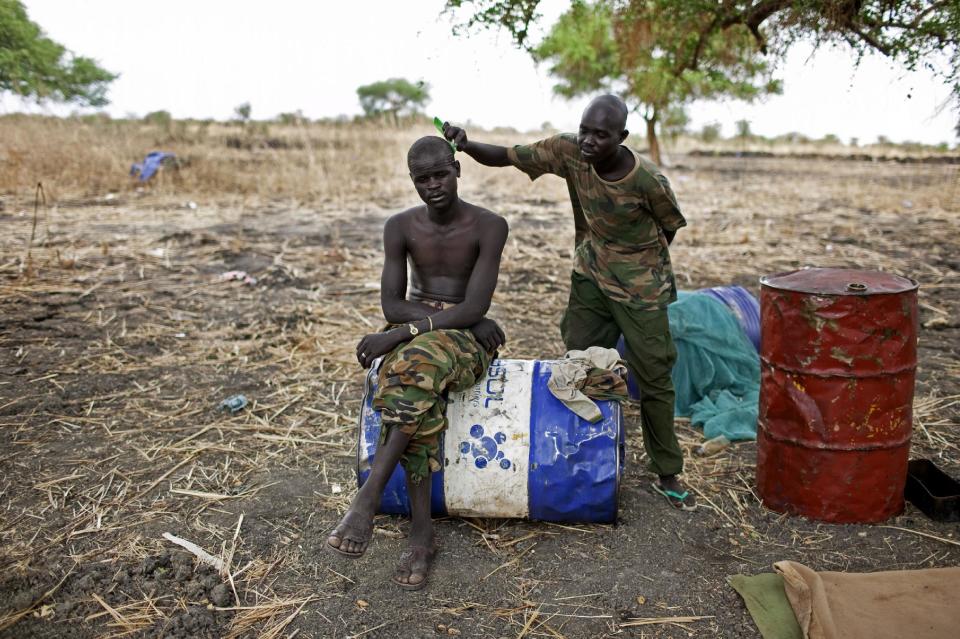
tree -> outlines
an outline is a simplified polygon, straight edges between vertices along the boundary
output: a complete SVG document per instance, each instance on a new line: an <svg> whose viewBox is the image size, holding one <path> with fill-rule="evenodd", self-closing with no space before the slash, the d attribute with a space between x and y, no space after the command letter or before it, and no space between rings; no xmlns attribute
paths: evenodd
<svg viewBox="0 0 960 639"><path fill-rule="evenodd" d="M530 49L535 60L549 64L551 73L558 81L553 90L560 95L569 97L606 91L621 95L645 120L649 152L655 164L661 162L657 128L669 113L671 124L685 121L684 107L694 99L728 97L752 100L767 93L779 92L781 83L771 78L771 67L760 57L749 31L743 27L718 31L705 41L698 55L697 69L689 66L691 39L690 22L702 22L710 18L702 10L678 21L676 15L690 12L686 0L677 7L678 0L649 0L645 2L584 1L576 0L541 42Z"/></svg>
<svg viewBox="0 0 960 639"><path fill-rule="evenodd" d="M851 47L858 55L857 62L870 51L878 52L913 70L922 66L950 84L960 109L960 4L955 0L656 0L576 0L541 43L531 43L531 26L537 21L539 0L447 0L446 12L466 11L466 18L455 27L460 32L474 28L506 28L517 44L531 52L535 59L551 61L551 71L560 78L556 91L566 96L619 87L622 94L640 101L650 137L655 140L655 125L662 109L695 100L729 96L750 99L779 88L770 77L771 70L797 40L812 40L815 45L839 44Z"/></svg>
<svg viewBox="0 0 960 639"><path fill-rule="evenodd" d="M106 96L108 86L118 76L103 69L93 59L74 55L61 45L44 35L40 27L29 19L27 13L20 0L0 0L0 92L9 92L24 98L40 102L49 100L86 106L102 106L108 103Z"/></svg>
<svg viewBox="0 0 960 639"><path fill-rule="evenodd" d="M721 125L715 122L703 125L700 134L700 139L706 143L711 144L719 140L721 135Z"/></svg>
<svg viewBox="0 0 960 639"><path fill-rule="evenodd" d="M418 114L423 106L430 100L429 93L429 85L421 81L414 83L402 78L393 78L358 87L357 92L360 103L365 115L369 117L380 116L388 116L396 123L400 117Z"/></svg>
<svg viewBox="0 0 960 639"><path fill-rule="evenodd" d="M248 102L244 102L234 108L235 119L245 125L251 119L252 111L252 105Z"/></svg>
<svg viewBox="0 0 960 639"><path fill-rule="evenodd" d="M661 129L665 137L674 142L681 136L687 133L687 128L690 123L690 119L686 110L678 106L672 106L662 115L661 124Z"/></svg>
<svg viewBox="0 0 960 639"><path fill-rule="evenodd" d="M752 133L750 123L748 120L742 119L735 122L736 137L742 140L748 139L752 137Z"/></svg>

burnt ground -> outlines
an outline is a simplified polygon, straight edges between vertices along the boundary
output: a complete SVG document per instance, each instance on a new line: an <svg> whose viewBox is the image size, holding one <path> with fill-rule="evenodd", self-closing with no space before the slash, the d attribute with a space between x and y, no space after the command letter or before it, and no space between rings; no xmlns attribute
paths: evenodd
<svg viewBox="0 0 960 639"><path fill-rule="evenodd" d="M280 200L256 205L210 199L194 210L168 197L130 195L106 202L39 212L37 239L26 257L33 212L3 207L0 263L0 637L436 637L760 636L726 576L764 572L777 560L792 559L822 570L868 571L960 565L960 525L932 523L913 507L883 525L829 525L767 511L753 494L755 444L743 443L705 460L689 455L686 478L704 506L692 514L672 510L648 488L635 410L628 408L628 461L617 526L558 525L514 520L447 518L436 523L442 549L428 588L418 593L401 592L388 581L408 527L400 518L381 517L366 557L354 562L325 553L322 543L354 492L355 428L363 378L350 353L360 336L378 326L379 232L388 210L364 202L310 207ZM921 282L920 351L912 457L931 457L946 471L960 478L958 419L960 415L960 230L957 167L902 166L852 162L687 157L669 171L690 221L672 250L683 289L735 283L757 290L757 276L811 265L885 268ZM463 195L506 215L512 226L493 312L509 333L505 357L550 358L563 353L556 326L566 297L571 238L561 183L504 182L466 167ZM228 561L220 573L162 537L170 532ZM242 392L251 404L236 415L216 410L220 400ZM700 442L700 434L681 421L677 426L688 454ZM258 278L256 285L218 279L227 270L244 270Z"/></svg>

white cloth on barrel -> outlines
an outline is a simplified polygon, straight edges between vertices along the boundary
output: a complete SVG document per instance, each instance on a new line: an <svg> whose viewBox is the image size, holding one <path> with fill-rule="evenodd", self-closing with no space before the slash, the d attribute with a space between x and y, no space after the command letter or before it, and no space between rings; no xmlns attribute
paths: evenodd
<svg viewBox="0 0 960 639"><path fill-rule="evenodd" d="M593 346L585 350L571 350L566 353L563 360L553 363L551 367L551 376L548 382L548 388L555 397L580 417L594 423L602 418L600 407L583 391L590 371L596 368L609 370L626 380L627 369L616 349Z"/></svg>

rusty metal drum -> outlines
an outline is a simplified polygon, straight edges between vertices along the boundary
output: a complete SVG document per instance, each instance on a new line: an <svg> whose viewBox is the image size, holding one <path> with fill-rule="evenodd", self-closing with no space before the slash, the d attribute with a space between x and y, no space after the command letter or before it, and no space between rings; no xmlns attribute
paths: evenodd
<svg viewBox="0 0 960 639"><path fill-rule="evenodd" d="M902 511L910 441L917 352L917 281L878 271L818 268L761 277L761 384L758 429L757 487L761 500L773 510L835 523L880 522Z"/></svg>

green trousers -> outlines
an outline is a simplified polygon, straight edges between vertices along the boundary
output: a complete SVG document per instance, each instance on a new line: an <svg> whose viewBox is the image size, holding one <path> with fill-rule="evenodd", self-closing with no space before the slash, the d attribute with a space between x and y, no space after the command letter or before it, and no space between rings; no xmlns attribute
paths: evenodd
<svg viewBox="0 0 960 639"><path fill-rule="evenodd" d="M622 333L626 346L626 359L630 373L634 378L641 393L641 424L644 446L650 461L649 470L658 475L673 475L682 472L683 455L678 443L674 427L674 409L675 395L671 375L677 352L670 334L667 310L638 310L608 299L592 280L574 271L572 275L569 302L561 322L561 333L567 350L585 349L591 346L615 348Z"/></svg>

